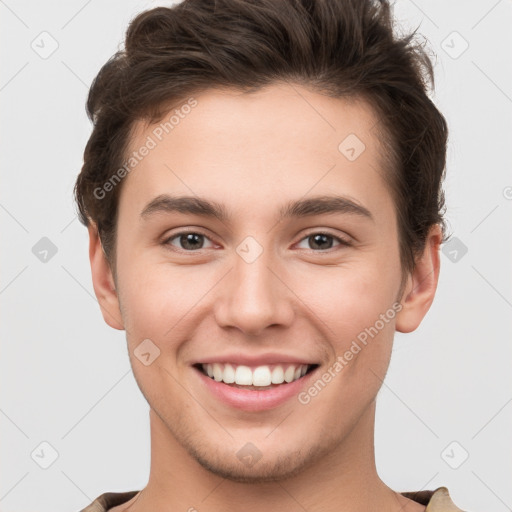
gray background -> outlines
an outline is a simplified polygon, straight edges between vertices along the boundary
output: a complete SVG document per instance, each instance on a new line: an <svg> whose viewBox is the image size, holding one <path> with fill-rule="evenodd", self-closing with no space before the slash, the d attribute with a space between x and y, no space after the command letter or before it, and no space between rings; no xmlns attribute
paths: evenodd
<svg viewBox="0 0 512 512"><path fill-rule="evenodd" d="M0 511L77 511L105 491L141 490L149 476L149 409L132 376L123 333L105 325L93 292L89 266L87 230L77 221L71 192L91 128L84 109L88 87L103 63L120 47L128 21L141 10L170 3L144 1L0 1L0 33L1 171L0 220L2 228L0 294L1 313L0 404L1 453ZM511 170L512 98L511 42L512 1L400 1L396 2L395 17L405 30L418 26L437 56L434 100L447 119L450 131L446 188L449 226L455 245L443 247L441 276L436 300L420 328L412 334L397 334L389 373L379 395L376 428L377 469L387 485L399 491L447 486L456 505L468 511L503 512L512 508L512 457L511 314L512 310L511 249L512 176Z"/></svg>

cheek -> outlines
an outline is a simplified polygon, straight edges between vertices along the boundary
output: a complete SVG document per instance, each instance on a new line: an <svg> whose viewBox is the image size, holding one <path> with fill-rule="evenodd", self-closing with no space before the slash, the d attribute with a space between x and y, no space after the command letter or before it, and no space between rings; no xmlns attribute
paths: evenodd
<svg viewBox="0 0 512 512"><path fill-rule="evenodd" d="M399 275L397 271L384 271L378 262L366 262L360 261L351 265L335 267L319 267L313 272L311 268L295 276L293 288L301 300L323 325L329 338L337 337L332 341L341 349L348 342L366 329L374 325L393 306L396 290L399 284ZM388 313L385 328L378 324L382 331L389 330L396 312L393 310Z"/></svg>
<svg viewBox="0 0 512 512"><path fill-rule="evenodd" d="M165 265L138 265L132 262L132 266L124 268L121 298L125 317L126 335L132 369L137 383L149 403L155 404L180 400L180 387L177 383L180 377L176 367L176 362L181 343L190 336L190 325L187 317L200 295L200 290L186 279L184 269L178 272ZM149 360L144 361L144 353L149 353ZM161 395L164 389L165 398Z"/></svg>
<svg viewBox="0 0 512 512"><path fill-rule="evenodd" d="M153 331L163 333L155 328L171 321L175 318L184 315L193 303L194 297L198 296L201 292L197 273L193 268L175 267L161 263L149 262L142 260L139 262L133 261L121 268L120 273L123 285L122 290L123 307L130 321L138 328L146 326L153 326Z"/></svg>
<svg viewBox="0 0 512 512"><path fill-rule="evenodd" d="M123 268L121 299L127 339L131 357L143 340L150 339L160 350L158 364L167 368L175 368L182 349L187 343L204 318L212 317L215 305L214 294L216 285L223 274L215 271L209 266L178 266L159 262L138 264L134 261Z"/></svg>
<svg viewBox="0 0 512 512"><path fill-rule="evenodd" d="M324 387L321 383L306 396L320 414L329 408L334 428L339 428L340 423L348 425L376 395L386 374L391 354L395 329L396 305L394 309L394 293L396 275L383 276L378 284L379 270L374 267L368 267L364 272L360 266L360 272L336 269L328 279L317 279L314 291L309 287L309 296L304 302L310 304L316 316L322 322L317 322L334 352L333 357L320 380L329 382L321 392L323 397L320 401L311 399Z"/></svg>

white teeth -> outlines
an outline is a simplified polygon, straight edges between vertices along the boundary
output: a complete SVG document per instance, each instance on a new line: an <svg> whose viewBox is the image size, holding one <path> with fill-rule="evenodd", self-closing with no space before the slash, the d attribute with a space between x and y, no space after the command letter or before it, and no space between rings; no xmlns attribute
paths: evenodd
<svg viewBox="0 0 512 512"><path fill-rule="evenodd" d="M219 364L215 363L214 365L213 363L213 376L215 380L219 382L222 381L223 376L223 372L221 367Z"/></svg>
<svg viewBox="0 0 512 512"><path fill-rule="evenodd" d="M271 380L272 384L280 384L284 382L284 374L283 367L279 365L273 369L271 376Z"/></svg>
<svg viewBox="0 0 512 512"><path fill-rule="evenodd" d="M230 384L235 382L235 370L232 365L228 364L227 363L224 367L223 379L222 380L226 383Z"/></svg>
<svg viewBox="0 0 512 512"><path fill-rule="evenodd" d="M239 385L253 385L253 378L251 369L249 367L241 365L236 368L235 375L235 383Z"/></svg>
<svg viewBox="0 0 512 512"><path fill-rule="evenodd" d="M255 369L252 376L252 384L255 386L269 386L271 383L271 374L270 370L268 366L260 366Z"/></svg>
<svg viewBox="0 0 512 512"><path fill-rule="evenodd" d="M227 384L232 384L262 387L270 387L271 384L281 384L284 382L289 383L300 378L305 375L310 365L303 365L289 364L272 366L272 368L266 365L259 366L253 369L247 366L243 365L236 366L228 363L225 364L217 363L202 364L203 371L217 382L223 382Z"/></svg>
<svg viewBox="0 0 512 512"><path fill-rule="evenodd" d="M284 380L288 383L292 382L294 380L295 368L294 366L289 366L285 372L284 373Z"/></svg>

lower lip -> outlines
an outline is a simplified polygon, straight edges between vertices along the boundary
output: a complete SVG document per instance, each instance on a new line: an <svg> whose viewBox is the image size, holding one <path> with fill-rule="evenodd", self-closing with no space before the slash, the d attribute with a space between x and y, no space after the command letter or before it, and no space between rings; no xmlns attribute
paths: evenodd
<svg viewBox="0 0 512 512"><path fill-rule="evenodd" d="M308 383L319 367L317 367L302 377L290 383L284 383L276 387L262 391L237 388L215 380L207 376L197 368L193 368L199 375L203 384L207 387L210 392L222 402L232 407L247 411L261 411L276 408L298 394Z"/></svg>

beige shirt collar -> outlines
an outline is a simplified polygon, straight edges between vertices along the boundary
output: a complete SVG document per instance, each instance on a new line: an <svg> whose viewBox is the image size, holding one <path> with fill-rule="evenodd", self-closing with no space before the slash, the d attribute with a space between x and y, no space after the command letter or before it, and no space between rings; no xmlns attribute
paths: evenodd
<svg viewBox="0 0 512 512"><path fill-rule="evenodd" d="M429 490L400 492L404 496L426 506L426 512L465 512L456 506L453 502L446 487L440 487L434 490ZM108 512L109 509L127 502L136 495L139 491L129 491L127 492L111 492L105 493L99 496L89 505L79 512Z"/></svg>

